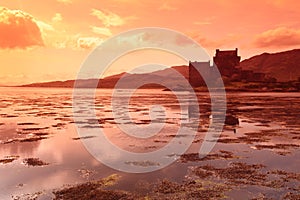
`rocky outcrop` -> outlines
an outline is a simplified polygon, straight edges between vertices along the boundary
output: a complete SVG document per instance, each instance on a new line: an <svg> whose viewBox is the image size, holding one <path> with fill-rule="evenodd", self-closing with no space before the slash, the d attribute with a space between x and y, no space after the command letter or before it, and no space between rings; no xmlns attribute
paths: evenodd
<svg viewBox="0 0 300 200"><path fill-rule="evenodd" d="M226 115L225 122L226 125L238 125L239 123L239 119L236 117L232 115Z"/></svg>

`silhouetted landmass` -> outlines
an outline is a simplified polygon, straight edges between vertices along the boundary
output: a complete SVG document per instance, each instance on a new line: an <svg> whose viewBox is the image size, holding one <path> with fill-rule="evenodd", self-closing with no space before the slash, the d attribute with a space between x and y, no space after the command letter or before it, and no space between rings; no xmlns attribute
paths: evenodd
<svg viewBox="0 0 300 200"><path fill-rule="evenodd" d="M278 82L284 82L296 80L300 78L300 49L297 49L293 50L275 53L264 53L260 55L254 56L248 59L244 60L240 63L240 67L242 67L242 69L248 70L252 70L256 72L259 72L267 74L277 79Z"/></svg>
<svg viewBox="0 0 300 200"><path fill-rule="evenodd" d="M76 80L76 86L82 88L94 88L95 85L97 85L97 88L114 88L117 83L121 77L124 77L124 83L119 87L124 88L132 88L138 83L150 83L142 87L145 88L166 88L162 86L155 83L162 81L170 85L177 86L183 85L183 82L188 80L188 66L175 66L170 68L149 73L141 74L135 74L123 73L103 78L104 79L92 79ZM54 81L50 82L36 83L21 85L21 87L44 87L71 88L74 86L75 80L69 80L65 81ZM174 73L174 69L180 73L185 77L181 80L178 80L178 76L177 78L170 75Z"/></svg>
<svg viewBox="0 0 300 200"><path fill-rule="evenodd" d="M300 69L300 49L287 51L276 53L264 53L260 55L254 56L239 63L238 67L234 69L242 75L247 75L247 72L251 72L252 75L258 74L262 74L269 79L261 79L260 81L256 81L249 78L243 79L237 79L234 73L222 76L227 90L246 91L250 90L269 91L300 91ZM175 66L161 70L155 71L150 73L136 74L122 73L100 79L94 79L76 80L76 86L82 88L102 88L114 88L116 84L120 79L121 77L125 80L119 88L135 88L136 84L149 83L141 88L159 88L164 89L165 87L156 83L163 81L173 88L177 88L180 90L184 84L184 82L189 80L189 66L182 65L184 66ZM69 80L65 81L56 81L23 85L20 87L53 87L70 88L74 87L75 80ZM186 79L181 79L173 76L174 72L174 69L184 76Z"/></svg>

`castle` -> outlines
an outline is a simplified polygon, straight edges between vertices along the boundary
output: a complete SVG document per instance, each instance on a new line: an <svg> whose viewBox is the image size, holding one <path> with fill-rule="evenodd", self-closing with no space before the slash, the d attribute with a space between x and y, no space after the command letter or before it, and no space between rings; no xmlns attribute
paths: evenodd
<svg viewBox="0 0 300 200"><path fill-rule="evenodd" d="M199 73L198 70L206 77L212 79L216 78L216 74L215 70L218 69L221 75L224 82L232 82L236 81L237 82L241 81L246 82L262 82L266 81L266 77L264 73L256 73L250 70L242 70L239 66L241 58L238 54L238 49L233 50L228 50L222 51L217 48L216 53L213 59L213 65L210 65L210 61L200 62L195 61L195 62L189 61L189 81L192 87L204 86L205 82L202 77Z"/></svg>
<svg viewBox="0 0 300 200"><path fill-rule="evenodd" d="M239 56L238 55L238 49L236 48L235 50L231 50L221 51L218 49L216 50L216 54L213 58L213 60L215 64L218 68L221 75L229 77L230 76L233 74L238 72L237 66L239 66L240 61L241 57Z"/></svg>

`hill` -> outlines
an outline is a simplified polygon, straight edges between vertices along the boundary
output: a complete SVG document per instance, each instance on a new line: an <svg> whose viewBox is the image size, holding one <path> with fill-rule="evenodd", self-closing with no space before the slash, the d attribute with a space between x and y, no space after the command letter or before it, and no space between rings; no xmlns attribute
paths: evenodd
<svg viewBox="0 0 300 200"><path fill-rule="evenodd" d="M77 80L77 85L82 88L92 88L98 81L98 88L114 88L116 84L122 76L125 80L121 86L123 88L134 88L136 84L149 83L142 88L164 88L164 87L154 83L162 82L168 84L173 88L180 87L185 79L179 81L177 77L172 76L174 69L183 75L187 81L188 77L188 66L176 66L162 70L155 71L150 73L140 74L136 74L122 73L103 78L99 80L97 79L93 79ZM75 80L69 80L65 81L56 81L48 82L36 83L21 85L21 87L60 87L71 88L74 86Z"/></svg>
<svg viewBox="0 0 300 200"><path fill-rule="evenodd" d="M291 50L282 52L274 53L264 53L260 55L254 56L248 59L244 60L240 63L240 67L244 70L252 70L255 72L259 72L267 74L275 78L280 82L284 82L292 80L297 80L300 76L300 49L294 49L296 50Z"/></svg>

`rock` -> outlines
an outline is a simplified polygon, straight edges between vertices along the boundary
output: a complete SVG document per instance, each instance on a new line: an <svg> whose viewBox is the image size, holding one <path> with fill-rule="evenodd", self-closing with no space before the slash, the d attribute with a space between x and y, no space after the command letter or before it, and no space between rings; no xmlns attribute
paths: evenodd
<svg viewBox="0 0 300 200"><path fill-rule="evenodd" d="M239 123L239 122L238 118L232 115L226 115L225 122L226 125L238 125Z"/></svg>

